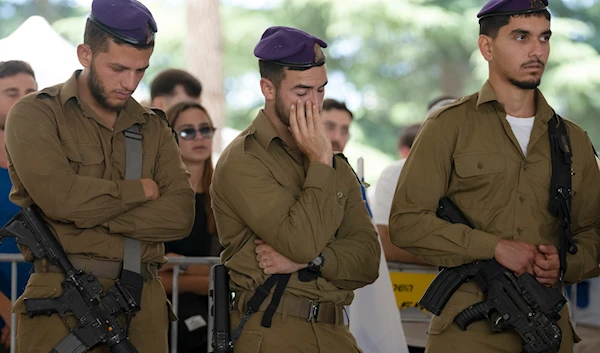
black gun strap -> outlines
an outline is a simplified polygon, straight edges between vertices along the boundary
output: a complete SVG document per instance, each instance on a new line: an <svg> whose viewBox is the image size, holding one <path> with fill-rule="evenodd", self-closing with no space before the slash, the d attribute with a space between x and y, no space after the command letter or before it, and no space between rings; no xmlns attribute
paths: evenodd
<svg viewBox="0 0 600 353"><path fill-rule="evenodd" d="M128 331L131 315L141 309L141 303L143 287L143 279L141 275L141 245L139 241L128 237L124 237L124 243L123 266L120 277L120 281L129 292L134 302L132 312L128 315L126 329ZM136 123L124 131L125 141L125 179L129 180L134 179L140 179L142 175L143 147L142 142L143 138L139 124Z"/></svg>
<svg viewBox="0 0 600 353"><path fill-rule="evenodd" d="M254 294L248 302L246 310L239 325L233 330L231 344L233 346L241 334L243 327L246 323L259 309L261 305L265 300L274 286L278 286L276 288L270 304L264 314L261 323L262 326L266 327L270 327L272 318L280 302L286 286L291 276L290 274L277 274L271 276L261 285L256 289Z"/></svg>
<svg viewBox="0 0 600 353"><path fill-rule="evenodd" d="M572 192L572 151L569 137L567 133L566 126L562 118L555 113L548 123L551 153L552 174L549 205L550 212L559 220L559 244L560 270L561 282L566 271L567 265L566 260L567 252L574 254L577 252L577 248L573 240L571 232L571 214Z"/></svg>

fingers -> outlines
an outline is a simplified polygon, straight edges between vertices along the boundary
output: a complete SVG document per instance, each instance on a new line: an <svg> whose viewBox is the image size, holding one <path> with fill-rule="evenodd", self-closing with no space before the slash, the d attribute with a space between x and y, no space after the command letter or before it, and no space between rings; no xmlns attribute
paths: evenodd
<svg viewBox="0 0 600 353"><path fill-rule="evenodd" d="M300 136L307 136L308 131L306 114L305 104L299 99L297 103L297 107L296 112L297 122L300 133ZM308 103L307 106L308 108Z"/></svg>
<svg viewBox="0 0 600 353"><path fill-rule="evenodd" d="M292 104L290 108L290 112L289 121L290 125L289 129L295 139L297 139L300 134L297 117L296 108L296 104Z"/></svg>
<svg viewBox="0 0 600 353"><path fill-rule="evenodd" d="M539 251L547 256L550 255L558 255L558 250L555 246L551 245L539 245L538 250L539 248Z"/></svg>
<svg viewBox="0 0 600 353"><path fill-rule="evenodd" d="M254 244L257 245L266 244L265 242L260 239L256 239L255 241L254 239Z"/></svg>
<svg viewBox="0 0 600 353"><path fill-rule="evenodd" d="M560 264L558 260L558 258L542 259L537 258L536 257L534 265L544 270L548 270L546 271L553 270L558 270L560 266Z"/></svg>
<svg viewBox="0 0 600 353"><path fill-rule="evenodd" d="M547 270L536 265L534 267L535 275L536 277L543 278L558 278L559 274L559 273L558 269Z"/></svg>
<svg viewBox="0 0 600 353"><path fill-rule="evenodd" d="M315 131L315 112L316 106L311 103L310 101L306 101L306 119L307 129L309 132L314 133Z"/></svg>

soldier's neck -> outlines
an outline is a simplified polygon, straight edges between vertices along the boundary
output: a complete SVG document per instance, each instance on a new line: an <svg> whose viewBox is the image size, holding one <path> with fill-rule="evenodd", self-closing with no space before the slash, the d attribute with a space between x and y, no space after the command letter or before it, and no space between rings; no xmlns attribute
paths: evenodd
<svg viewBox="0 0 600 353"><path fill-rule="evenodd" d="M535 93L535 89L522 89L517 87L513 84L505 80L494 79L490 76L490 83L494 89L499 102L503 104L508 115L520 118L529 118L535 116L536 112Z"/></svg>

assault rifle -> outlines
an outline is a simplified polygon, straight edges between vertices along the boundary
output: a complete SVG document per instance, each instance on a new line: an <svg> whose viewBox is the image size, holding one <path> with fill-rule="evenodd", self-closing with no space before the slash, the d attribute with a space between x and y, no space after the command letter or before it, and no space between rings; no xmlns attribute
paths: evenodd
<svg viewBox="0 0 600 353"><path fill-rule="evenodd" d="M63 293L57 298L24 299L26 310L30 317L58 313L65 322L68 317L73 316L77 319L77 327L70 329L70 334L66 337L53 349L51 353L85 353L100 344L106 344L111 353L137 353L118 319L118 314L123 313L129 316L139 310L139 305L126 287L122 285L119 279L115 280L115 284L106 293L95 276L74 268L63 249L42 218L38 213L38 208L34 205L23 209L0 230L0 239L8 237L16 237L16 242L30 248L35 258L40 259L46 258L50 264L57 266L64 272Z"/></svg>
<svg viewBox="0 0 600 353"><path fill-rule="evenodd" d="M449 299L462 284L473 279L482 288L486 299L469 307L455 317L454 321L461 329L466 330L467 326L474 322L485 318L490 322L493 331L498 332L513 329L523 338L523 353L558 353L563 334L556 322L560 319L559 313L566 301L558 289L544 287L528 272L516 278L513 272L494 260L475 262L452 268L445 268L438 274L425 293L419 303L426 309L436 315L440 315ZM437 216L449 222L470 225L468 221L458 208L447 198L443 198L438 205Z"/></svg>

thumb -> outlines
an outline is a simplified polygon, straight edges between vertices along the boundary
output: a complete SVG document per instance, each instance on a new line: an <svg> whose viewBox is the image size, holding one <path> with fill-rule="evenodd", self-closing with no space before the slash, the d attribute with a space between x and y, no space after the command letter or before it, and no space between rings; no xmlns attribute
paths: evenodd
<svg viewBox="0 0 600 353"><path fill-rule="evenodd" d="M550 255L554 254L558 254L558 251L556 247L552 245L540 245L539 248L539 250L545 254Z"/></svg>

